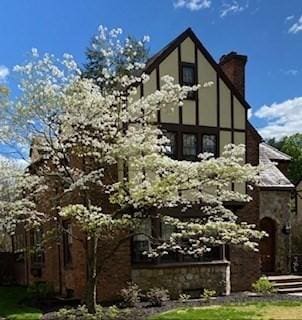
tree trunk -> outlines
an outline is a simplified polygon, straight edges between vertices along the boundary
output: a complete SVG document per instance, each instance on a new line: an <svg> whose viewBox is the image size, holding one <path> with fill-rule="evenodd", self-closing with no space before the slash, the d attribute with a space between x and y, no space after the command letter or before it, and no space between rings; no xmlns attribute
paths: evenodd
<svg viewBox="0 0 302 320"><path fill-rule="evenodd" d="M93 237L88 240L87 251L88 278L87 283L86 292L85 303L88 309L89 313L94 314L96 313L96 301L97 295L96 297L97 287L97 249L98 243L97 238Z"/></svg>

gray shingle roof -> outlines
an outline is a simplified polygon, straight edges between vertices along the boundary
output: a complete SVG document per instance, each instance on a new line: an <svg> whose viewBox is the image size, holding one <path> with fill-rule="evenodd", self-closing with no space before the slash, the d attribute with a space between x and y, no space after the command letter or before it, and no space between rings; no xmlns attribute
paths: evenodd
<svg viewBox="0 0 302 320"><path fill-rule="evenodd" d="M260 155L260 164L265 165L264 169L260 175L260 182L259 187L280 188L294 188L294 186L284 174L276 167L277 163L273 161L284 160L289 161L291 158L287 155L270 146L265 143L261 143L259 146Z"/></svg>
<svg viewBox="0 0 302 320"><path fill-rule="evenodd" d="M265 143L261 143L259 147L260 147L260 157L262 153L262 155L269 158L270 160L281 161L290 161L291 159L292 158L288 155L269 145Z"/></svg>

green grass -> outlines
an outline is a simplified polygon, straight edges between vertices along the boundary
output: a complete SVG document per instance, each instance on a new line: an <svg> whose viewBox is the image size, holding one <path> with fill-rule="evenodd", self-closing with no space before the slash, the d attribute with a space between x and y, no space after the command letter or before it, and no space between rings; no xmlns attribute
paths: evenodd
<svg viewBox="0 0 302 320"><path fill-rule="evenodd" d="M302 301L266 301L268 302L249 303L222 305L215 305L207 307L180 309L165 312L159 315L150 317L149 320L290 320L302 320Z"/></svg>
<svg viewBox="0 0 302 320"><path fill-rule="evenodd" d="M21 301L27 296L26 288L20 287L0 287L0 316L4 317L10 320L35 320L40 319L42 314L40 310L32 308L22 305Z"/></svg>

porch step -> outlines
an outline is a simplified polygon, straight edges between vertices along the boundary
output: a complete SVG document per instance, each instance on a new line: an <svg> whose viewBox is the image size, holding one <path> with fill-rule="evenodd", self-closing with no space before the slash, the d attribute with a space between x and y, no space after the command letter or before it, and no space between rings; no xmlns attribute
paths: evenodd
<svg viewBox="0 0 302 320"><path fill-rule="evenodd" d="M302 282L283 282L277 283L273 282L272 285L277 288L283 288L298 287L302 287Z"/></svg>
<svg viewBox="0 0 302 320"><path fill-rule="evenodd" d="M280 293L286 293L284 294L293 293L302 293L302 285L301 287L287 288L279 289L278 287L277 292Z"/></svg>
<svg viewBox="0 0 302 320"><path fill-rule="evenodd" d="M268 276L268 279L272 284L278 293L283 294L299 295L300 293L302 296L302 276L294 275L280 275L278 276Z"/></svg>
<svg viewBox="0 0 302 320"><path fill-rule="evenodd" d="M267 277L269 281L276 283L284 282L301 281L302 283L302 276L296 275L279 275L275 276L269 276Z"/></svg>

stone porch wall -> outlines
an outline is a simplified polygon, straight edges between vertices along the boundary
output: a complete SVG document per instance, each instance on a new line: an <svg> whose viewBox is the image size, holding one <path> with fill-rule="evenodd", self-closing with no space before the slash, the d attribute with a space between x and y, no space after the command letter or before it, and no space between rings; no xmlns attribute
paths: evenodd
<svg viewBox="0 0 302 320"><path fill-rule="evenodd" d="M217 261L215 262L203 262L191 264L180 264L162 265L136 268L132 270L132 281L140 286L139 287L146 291L151 288L160 287L168 289L172 299L177 299L181 293L186 292L190 293L190 291L194 292L203 291L203 289L208 289L215 290L218 295L230 295L230 263L226 261Z"/></svg>
<svg viewBox="0 0 302 320"><path fill-rule="evenodd" d="M291 224L291 219L289 206L291 199L291 191L276 191L270 190L268 191L262 190L260 194L260 219L267 217L275 221L276 225L275 250L275 273L290 273L290 250L291 234L287 235L282 231L283 227L287 224Z"/></svg>

